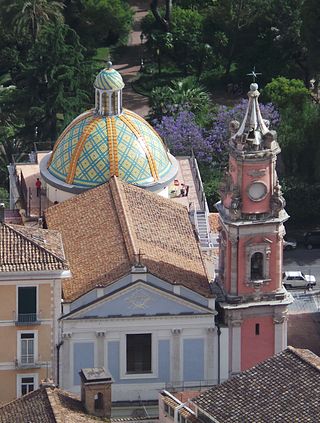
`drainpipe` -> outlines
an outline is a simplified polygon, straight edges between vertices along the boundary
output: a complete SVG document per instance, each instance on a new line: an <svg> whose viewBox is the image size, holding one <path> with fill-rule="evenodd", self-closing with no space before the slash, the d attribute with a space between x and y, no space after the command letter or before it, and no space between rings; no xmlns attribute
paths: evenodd
<svg viewBox="0 0 320 423"><path fill-rule="evenodd" d="M60 349L63 344L63 341L61 341L56 345L57 353L57 387L59 387L60 381L60 374L59 370L60 362Z"/></svg>
<svg viewBox="0 0 320 423"><path fill-rule="evenodd" d="M221 376L220 372L221 362L220 340L221 332L220 324L218 322L216 326L217 326L218 344L218 384L222 383L221 382Z"/></svg>

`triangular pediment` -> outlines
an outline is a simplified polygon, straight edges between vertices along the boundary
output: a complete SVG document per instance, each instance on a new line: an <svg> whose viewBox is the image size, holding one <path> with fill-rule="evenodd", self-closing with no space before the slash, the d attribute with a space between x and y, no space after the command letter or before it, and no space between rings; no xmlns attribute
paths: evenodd
<svg viewBox="0 0 320 423"><path fill-rule="evenodd" d="M190 301L179 296L151 286L141 281L139 281L117 292L101 298L82 308L72 312L72 318L95 318L118 317L139 316L144 315L148 316L171 315L196 314L202 314L210 312L207 308L198 305Z"/></svg>

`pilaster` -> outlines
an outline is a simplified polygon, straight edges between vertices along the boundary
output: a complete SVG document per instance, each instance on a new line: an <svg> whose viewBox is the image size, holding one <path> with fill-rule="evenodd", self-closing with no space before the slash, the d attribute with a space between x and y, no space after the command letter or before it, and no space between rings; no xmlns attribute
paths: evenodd
<svg viewBox="0 0 320 423"><path fill-rule="evenodd" d="M171 330L172 334L172 356L171 365L172 363L171 370L171 378L173 382L180 382L184 379L182 378L181 361L182 363L181 356L181 334L182 330L180 329L173 329Z"/></svg>

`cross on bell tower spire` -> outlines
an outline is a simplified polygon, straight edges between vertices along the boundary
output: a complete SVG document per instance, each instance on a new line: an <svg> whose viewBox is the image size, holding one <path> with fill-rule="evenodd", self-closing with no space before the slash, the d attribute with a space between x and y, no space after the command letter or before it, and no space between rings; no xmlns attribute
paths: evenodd
<svg viewBox="0 0 320 423"><path fill-rule="evenodd" d="M255 84L257 77L258 76L262 75L262 73L256 72L255 67L256 66L254 66L251 72L245 75L250 76L252 76L253 80L253 84L254 82Z"/></svg>

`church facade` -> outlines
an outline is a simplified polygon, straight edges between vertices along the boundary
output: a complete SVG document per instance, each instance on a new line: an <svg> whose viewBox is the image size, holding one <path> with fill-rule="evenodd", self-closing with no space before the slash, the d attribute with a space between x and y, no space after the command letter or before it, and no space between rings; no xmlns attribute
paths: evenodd
<svg viewBox="0 0 320 423"><path fill-rule="evenodd" d="M113 177L109 182L65 202L49 208L46 215L48 226L57 230L62 234L66 254L69 260L72 278L64 283L63 312L61 318L60 383L65 389L77 392L80 388L79 372L81 368L105 366L114 378L113 391L113 401L133 401L157 399L158 392L162 387L207 386L218 382L218 335L222 350L227 350L227 329L219 335L215 327L215 299L212 293L199 247L186 209L160 196L124 183ZM226 356L220 355L220 377L225 380L228 376Z"/></svg>

